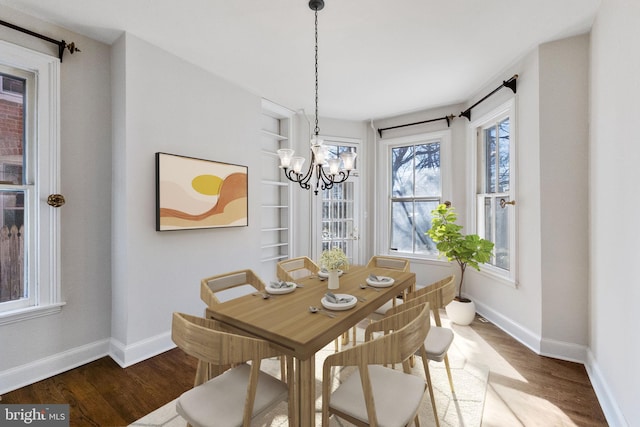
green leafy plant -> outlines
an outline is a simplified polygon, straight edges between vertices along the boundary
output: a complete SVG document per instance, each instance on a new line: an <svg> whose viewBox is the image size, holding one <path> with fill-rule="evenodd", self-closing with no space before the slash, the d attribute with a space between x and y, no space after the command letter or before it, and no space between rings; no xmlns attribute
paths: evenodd
<svg viewBox="0 0 640 427"><path fill-rule="evenodd" d="M464 274L467 266L471 266L480 272L480 264L488 262L491 258L494 245L493 243L474 234L465 235L461 233L463 227L456 224L457 216L453 207L441 203L437 208L431 211L432 217L432 227L426 233L436 244L438 251L450 261L456 261L460 269L460 279L458 287L458 294L457 299L460 301L468 301L468 299L462 297L462 289L464 281Z"/></svg>
<svg viewBox="0 0 640 427"><path fill-rule="evenodd" d="M345 269L349 267L348 259L344 252L339 247L335 247L328 250L323 251L321 255L320 260L321 267L325 268L328 270L336 270L341 268Z"/></svg>

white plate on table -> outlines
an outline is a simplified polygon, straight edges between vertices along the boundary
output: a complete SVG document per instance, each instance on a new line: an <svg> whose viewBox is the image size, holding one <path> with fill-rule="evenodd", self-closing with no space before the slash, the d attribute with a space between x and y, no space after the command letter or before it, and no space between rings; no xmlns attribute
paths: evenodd
<svg viewBox="0 0 640 427"><path fill-rule="evenodd" d="M347 294L335 294L337 299L344 298L350 298L349 302L339 303L334 303L327 300L325 295L322 299L321 303L323 307L327 309L340 311L343 310L347 310L352 308L356 305L357 301L357 297Z"/></svg>
<svg viewBox="0 0 640 427"><path fill-rule="evenodd" d="M297 285L293 282L286 282L286 286L284 287L273 287L271 283L267 284L265 287L265 291L270 294L285 294L293 292L297 287Z"/></svg>
<svg viewBox="0 0 640 427"><path fill-rule="evenodd" d="M321 270L318 271L318 276L322 278L327 278L329 277L328 272L324 272ZM341 276L343 273L343 271L341 270L337 270L338 272L338 276Z"/></svg>
<svg viewBox="0 0 640 427"><path fill-rule="evenodd" d="M367 277L366 281L370 286L383 288L384 287L389 287L393 285L394 283L394 279L390 277L384 276L377 276L378 280L372 280L374 279Z"/></svg>

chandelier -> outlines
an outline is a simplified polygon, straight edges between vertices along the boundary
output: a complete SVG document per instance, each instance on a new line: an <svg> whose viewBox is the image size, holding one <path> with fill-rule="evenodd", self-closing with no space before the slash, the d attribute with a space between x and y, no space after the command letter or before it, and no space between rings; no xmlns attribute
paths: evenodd
<svg viewBox="0 0 640 427"><path fill-rule="evenodd" d="M329 158L328 148L319 137L318 114L318 11L324 8L324 0L309 0L309 6L315 13L315 123L314 134L311 139L311 160L307 171L303 172L304 157L294 155L294 149L281 149L277 150L280 161L280 168L284 169L284 174L290 181L298 183L300 187L307 190L311 189L310 180L315 177L314 194L318 194L319 189L326 190L331 189L334 184L341 183L347 180L355 165L356 152L347 151L340 154L339 158Z"/></svg>

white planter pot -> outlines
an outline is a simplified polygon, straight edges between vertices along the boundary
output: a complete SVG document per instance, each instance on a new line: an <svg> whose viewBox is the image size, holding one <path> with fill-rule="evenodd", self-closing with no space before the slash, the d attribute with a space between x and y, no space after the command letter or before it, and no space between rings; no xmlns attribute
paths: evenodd
<svg viewBox="0 0 640 427"><path fill-rule="evenodd" d="M471 324L475 317L475 305L472 301L466 302L462 302L454 300L446 306L445 310L449 319L454 323L460 325L467 325Z"/></svg>

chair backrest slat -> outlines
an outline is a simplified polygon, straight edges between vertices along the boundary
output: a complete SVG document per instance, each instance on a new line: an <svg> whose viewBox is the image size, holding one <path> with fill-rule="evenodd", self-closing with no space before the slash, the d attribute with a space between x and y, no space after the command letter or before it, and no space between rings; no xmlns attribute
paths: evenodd
<svg viewBox="0 0 640 427"><path fill-rule="evenodd" d="M387 334L372 340L335 354L328 356L334 365L346 366L351 365L358 365L364 361L368 364L388 364L401 363L406 360L422 346L430 328L429 313L429 307L427 303L410 308L371 324L367 327L366 334L370 335L370 331L384 330Z"/></svg>
<svg viewBox="0 0 640 427"><path fill-rule="evenodd" d="M200 298L206 303L208 307L212 307L222 302L216 297L216 293L223 290L246 284L252 286L259 291L264 291L264 284L260 278L250 269L242 270L225 273L201 279Z"/></svg>
<svg viewBox="0 0 640 427"><path fill-rule="evenodd" d="M206 280L207 285L213 292L217 291L236 285L243 284L247 284L247 276L246 272L239 272L237 273L210 279Z"/></svg>
<svg viewBox="0 0 640 427"><path fill-rule="evenodd" d="M385 268L399 270L407 273L410 269L410 263L408 259L398 257L378 256L373 256L367 264L367 268Z"/></svg>
<svg viewBox="0 0 640 427"><path fill-rule="evenodd" d="M434 319L437 326L442 326L440 316L439 310L443 308L453 300L455 296L455 275L451 275L447 277L431 284L414 292L408 294L407 301L417 300L421 302L429 302L434 315Z"/></svg>
<svg viewBox="0 0 640 427"><path fill-rule="evenodd" d="M276 273L279 280L288 281L294 281L301 278L309 276L313 274L317 274L319 270L319 266L306 256L299 257L281 261L277 263Z"/></svg>
<svg viewBox="0 0 640 427"><path fill-rule="evenodd" d="M173 313L172 340L186 353L202 361L216 365L227 365L243 363L250 360L262 359L280 354L280 352L265 341L260 339L223 332L217 329L215 321L181 313Z"/></svg>

